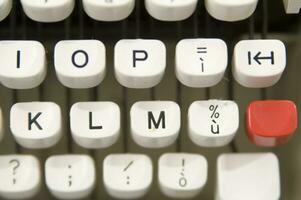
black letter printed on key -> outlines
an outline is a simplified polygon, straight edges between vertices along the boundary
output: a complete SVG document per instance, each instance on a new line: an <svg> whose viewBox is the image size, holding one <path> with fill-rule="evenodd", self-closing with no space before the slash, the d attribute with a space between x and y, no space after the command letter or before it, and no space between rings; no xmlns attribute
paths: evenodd
<svg viewBox="0 0 301 200"><path fill-rule="evenodd" d="M144 61L148 59L148 53L146 51L142 50L133 50L133 65L134 69L136 66L136 62L139 61Z"/></svg>
<svg viewBox="0 0 301 200"><path fill-rule="evenodd" d="M37 120L40 116L42 113L43 112L38 112L32 119L32 114L30 111L28 114L28 130L32 130L32 125L35 124L35 125L39 130L43 130L39 123L38 124Z"/></svg>
<svg viewBox="0 0 301 200"><path fill-rule="evenodd" d="M154 125L155 129L158 129L160 125L161 123L162 125L162 129L165 129L166 128L165 123L165 112L163 111L161 111L159 117L157 121L156 121L152 112L150 112L152 111L148 112L148 129L152 129L152 124Z"/></svg>
<svg viewBox="0 0 301 200"><path fill-rule="evenodd" d="M89 112L89 129L92 130L101 129L104 127L100 126L94 126L92 123L93 119L92 112Z"/></svg>
<svg viewBox="0 0 301 200"><path fill-rule="evenodd" d="M17 52L17 68L20 68L21 56L21 52L19 49Z"/></svg>
<svg viewBox="0 0 301 200"><path fill-rule="evenodd" d="M83 50L79 50L75 51L72 55L72 64L76 67L81 68L85 67L88 63L89 61L89 57L87 53L88 52L86 52ZM84 60L86 60L82 63L80 63L76 62L76 56L80 56L78 55L82 55L84 56Z"/></svg>

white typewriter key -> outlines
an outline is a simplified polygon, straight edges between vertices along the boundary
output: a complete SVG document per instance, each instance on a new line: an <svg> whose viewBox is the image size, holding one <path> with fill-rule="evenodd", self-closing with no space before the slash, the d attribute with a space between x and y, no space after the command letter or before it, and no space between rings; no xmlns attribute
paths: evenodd
<svg viewBox="0 0 301 200"><path fill-rule="evenodd" d="M218 158L217 165L217 175L215 200L279 200L281 191L280 188L280 180L279 163L277 158L274 154L270 153L258 153L256 154L226 154L222 155Z"/></svg>
<svg viewBox="0 0 301 200"><path fill-rule="evenodd" d="M32 198L39 192L41 183L41 173L40 164L38 160L34 157L29 155L7 155L5 156L0 156L0 197L7 199L28 199Z"/></svg>
<svg viewBox="0 0 301 200"><path fill-rule="evenodd" d="M105 47L103 43L97 40L67 40L56 43L54 57L55 62L54 62L56 73L60 82L65 86L71 88L83 89L84 88L91 88L96 86L100 84L105 77L106 53Z"/></svg>
<svg viewBox="0 0 301 200"><path fill-rule="evenodd" d="M14 89L30 89L39 86L44 79L46 75L46 59L45 50L43 46L40 42L34 41L0 41L0 80L3 85L9 88Z"/></svg>
<svg viewBox="0 0 301 200"><path fill-rule="evenodd" d="M226 145L230 143L234 137L238 129L239 125L239 111L238 107L236 103L232 101L212 100L206 101L199 101L193 102L189 108L188 113L188 129L189 135L192 141L196 144L200 146L207 147L218 147Z"/></svg>
<svg viewBox="0 0 301 200"><path fill-rule="evenodd" d="M150 188L152 182L153 172L153 167L150 158L144 155L134 154L114 154L106 157L103 163L103 179L105 188L109 195L115 198L122 199L134 199L141 198L147 193Z"/></svg>
<svg viewBox="0 0 301 200"><path fill-rule="evenodd" d="M76 0L25 0L21 0L21 3L24 11L27 16L31 19L35 21L48 23L61 21L67 18L72 12L74 7L75 1Z"/></svg>
<svg viewBox="0 0 301 200"><path fill-rule="evenodd" d="M180 130L181 118L180 110L179 106L175 102L167 101L146 101L142 102L138 102L133 105L130 112L131 128L131 133L134 140L137 144L143 147L150 148L159 148L166 147L174 143L178 136Z"/></svg>
<svg viewBox="0 0 301 200"><path fill-rule="evenodd" d="M106 148L114 144L117 140L119 136L120 132L120 109L118 105L112 102L81 102L73 105L70 112L70 125L73 138L77 144L85 148L93 149L98 148Z"/></svg>
<svg viewBox="0 0 301 200"><path fill-rule="evenodd" d="M135 0L120 0L116 1L112 0L82 0L83 4L83 7L87 15L91 17L92 19L100 21L119 21L124 19L128 17L132 12L135 6Z"/></svg>
<svg viewBox="0 0 301 200"><path fill-rule="evenodd" d="M238 21L246 19L252 15L256 9L258 2L258 0L205 0L205 6L209 14L213 17L219 20L226 21Z"/></svg>
<svg viewBox="0 0 301 200"><path fill-rule="evenodd" d="M145 0L145 5L146 9L150 15L154 18L158 20L165 21L179 21L184 20L190 17L194 12L196 8L198 0L184 0L186 1L180 0Z"/></svg>
<svg viewBox="0 0 301 200"><path fill-rule="evenodd" d="M17 142L22 146L26 148L35 149L44 148L48 148L54 145L58 142L62 135L62 122L61 109L57 104L49 102L29 102L27 103L18 103L13 105L10 112L10 128L13 135Z"/></svg>
<svg viewBox="0 0 301 200"><path fill-rule="evenodd" d="M227 46L225 42L219 39L185 39L180 41L177 45L176 50L176 75L179 81L183 84L189 87L200 88L211 87L219 83L223 77L228 63L228 53Z"/></svg>
<svg viewBox="0 0 301 200"><path fill-rule="evenodd" d="M233 62L233 75L237 82L246 87L255 88L263 88L272 86L278 82L282 75L285 69L286 65L286 48L282 41L276 40L245 40L238 42L234 49Z"/></svg>
<svg viewBox="0 0 301 200"><path fill-rule="evenodd" d="M95 165L93 160L90 156L84 155L60 155L50 157L46 160L45 167L45 174L46 184L48 188L53 196L59 199L82 199L88 197L91 193L95 186L96 178Z"/></svg>
<svg viewBox="0 0 301 200"><path fill-rule="evenodd" d="M135 39L133 40L121 40L116 44L115 49L115 74L117 79L120 84L126 87L131 88L150 88L156 86L160 82L163 77L165 71L166 65L166 47L161 41L157 40L149 40Z"/></svg>
<svg viewBox="0 0 301 200"><path fill-rule="evenodd" d="M301 1L299 0L283 0L285 8L287 14L296 14L300 12L301 5Z"/></svg>
<svg viewBox="0 0 301 200"><path fill-rule="evenodd" d="M183 199L186 198L192 198L198 195L205 185L207 181L208 166L206 158L200 155L195 154L175 153L169 153L161 156L159 160L159 166L158 173L159 185L162 192L167 196L171 198Z"/></svg>
<svg viewBox="0 0 301 200"><path fill-rule="evenodd" d="M6 18L9 14L11 10L12 6L12 1L14 0L0 0L0 21L1 21Z"/></svg>

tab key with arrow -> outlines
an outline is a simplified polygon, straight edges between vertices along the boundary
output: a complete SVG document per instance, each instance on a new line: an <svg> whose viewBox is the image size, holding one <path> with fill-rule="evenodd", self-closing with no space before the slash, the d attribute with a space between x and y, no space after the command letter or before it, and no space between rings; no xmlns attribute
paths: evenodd
<svg viewBox="0 0 301 200"><path fill-rule="evenodd" d="M257 54L256 52L256 55L252 57L252 52L250 51L248 51L248 59L249 65L253 65L252 64L254 60L257 64L262 65L262 61L264 60L268 60L266 61L270 60L271 65L274 65L275 64L274 55L274 51L270 51L270 56L262 56L261 57L262 53L260 50Z"/></svg>
<svg viewBox="0 0 301 200"><path fill-rule="evenodd" d="M279 40L265 39L260 40L244 40L237 43L234 49L233 60L233 75L237 82L242 85L246 87L253 88L264 88L272 86L278 82L282 75L286 67L286 48L283 42Z"/></svg>

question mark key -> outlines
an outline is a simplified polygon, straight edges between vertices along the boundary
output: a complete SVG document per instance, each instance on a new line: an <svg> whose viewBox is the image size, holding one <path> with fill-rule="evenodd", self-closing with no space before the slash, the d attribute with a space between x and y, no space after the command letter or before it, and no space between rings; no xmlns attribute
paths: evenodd
<svg viewBox="0 0 301 200"><path fill-rule="evenodd" d="M7 199L26 199L34 197L38 193L40 189L41 181L41 173L39 160L35 157L30 155L8 155L6 156L0 156L0 197Z"/></svg>

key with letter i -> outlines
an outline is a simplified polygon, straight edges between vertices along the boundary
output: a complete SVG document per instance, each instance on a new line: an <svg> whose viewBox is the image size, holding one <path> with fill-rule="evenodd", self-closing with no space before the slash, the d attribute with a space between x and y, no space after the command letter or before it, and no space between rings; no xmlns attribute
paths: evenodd
<svg viewBox="0 0 301 200"><path fill-rule="evenodd" d="M0 41L0 80L3 85L9 88L14 89L29 89L34 88L40 85L44 79L46 75L47 68L46 67L46 54L45 50L43 46L40 42L34 41Z"/></svg>

